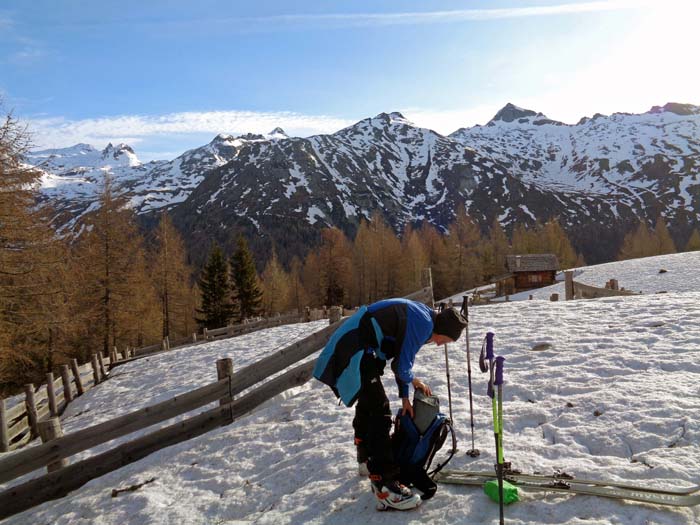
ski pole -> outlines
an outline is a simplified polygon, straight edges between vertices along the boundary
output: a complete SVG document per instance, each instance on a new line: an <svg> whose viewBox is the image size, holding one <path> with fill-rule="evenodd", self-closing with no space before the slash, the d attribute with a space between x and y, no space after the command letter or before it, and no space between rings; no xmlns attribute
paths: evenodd
<svg viewBox="0 0 700 525"><path fill-rule="evenodd" d="M449 365L448 349L448 345L444 344L445 359L446 365L446 373L448 392L448 403L450 416L450 420L454 423L452 411L451 392L451 381ZM439 307L439 311L442 312L445 308L445 303L440 303Z"/></svg>
<svg viewBox="0 0 700 525"><path fill-rule="evenodd" d="M502 395L504 357L500 356L496 358L495 371L495 384L497 387L497 394L493 400L494 422L494 429L496 441L497 459L497 471L498 485L500 525L504 525L504 510L503 477L503 466L504 462L503 455L502 437L503 433L503 418Z"/></svg>
<svg viewBox="0 0 700 525"><path fill-rule="evenodd" d="M465 453L471 457L478 457L480 453L479 449L475 449L474 436L474 424L473 405L472 388L471 365L469 339L469 323L468 300L468 296L464 295L461 312L467 322L465 331L466 345L467 363L468 379L469 399L471 433L472 448Z"/></svg>
<svg viewBox="0 0 700 525"><path fill-rule="evenodd" d="M453 414L452 413L451 390L450 370L449 368L448 345L445 343L444 347L446 367L447 384L448 390L448 400L450 419L454 424Z"/></svg>

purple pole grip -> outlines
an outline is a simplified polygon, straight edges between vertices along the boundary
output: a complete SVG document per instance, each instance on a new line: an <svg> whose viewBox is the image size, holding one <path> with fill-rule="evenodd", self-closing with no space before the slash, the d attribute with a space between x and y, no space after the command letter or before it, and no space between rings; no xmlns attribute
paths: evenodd
<svg viewBox="0 0 700 525"><path fill-rule="evenodd" d="M493 345L494 332L487 332L486 337L486 357L489 361L493 360L494 356Z"/></svg>
<svg viewBox="0 0 700 525"><path fill-rule="evenodd" d="M503 371L505 358L501 356L496 357L495 372L495 380L494 382L496 386L503 385Z"/></svg>

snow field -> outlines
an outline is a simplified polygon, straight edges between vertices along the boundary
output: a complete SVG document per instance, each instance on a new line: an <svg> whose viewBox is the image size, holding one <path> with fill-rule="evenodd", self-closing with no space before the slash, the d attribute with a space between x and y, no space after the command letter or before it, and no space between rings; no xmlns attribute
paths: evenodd
<svg viewBox="0 0 700 525"><path fill-rule="evenodd" d="M449 346L453 405L459 450L448 468L491 469L495 460L490 400L486 395L487 374L481 374L476 360L486 331L495 332L495 354L506 356L504 395L505 458L521 471L548 473L560 468L573 475L671 487L700 484L700 282L692 291L570 302L524 301L471 308L469 328L477 446L482 455L474 460L464 454L471 448L465 338ZM352 440L352 410L339 406L328 387L313 381L280 395L233 424L172 447L88 483L70 495L7 519L5 523L106 524L345 524L363 523L498 524L498 507L477 487L441 485L435 497L414 511L377 513L367 480L357 477ZM321 322L286 326L140 360L117 368L112 379L71 404L62 421L67 433L215 381L215 359L231 356L236 370L326 325ZM700 523L700 508L672 508L581 496L520 491L522 501L505 509L508 525L535 524L642 524L687 525ZM448 411L444 350L431 344L420 350L414 371L440 396L444 412ZM661 260L651 258L617 263L604 269L602 281L618 277L622 286L633 288L621 276L650 276ZM683 254L665 259L666 276L691 279L697 267L697 254ZM399 406L395 384L390 373L383 380L394 410ZM111 491L155 478L155 482L112 498ZM592 266L578 278L597 272ZM533 350L536 345L549 345L549 349Z"/></svg>

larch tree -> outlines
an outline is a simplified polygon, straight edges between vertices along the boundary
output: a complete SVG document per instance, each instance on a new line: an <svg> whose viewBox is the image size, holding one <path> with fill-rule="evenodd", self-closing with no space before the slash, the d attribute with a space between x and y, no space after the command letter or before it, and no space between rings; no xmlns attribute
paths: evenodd
<svg viewBox="0 0 700 525"><path fill-rule="evenodd" d="M295 310L300 313L309 303L309 297L303 283L303 264L298 257L294 257L290 263L289 286L288 307Z"/></svg>
<svg viewBox="0 0 700 525"><path fill-rule="evenodd" d="M157 290L162 318L162 336L171 338L175 336L184 336L188 334L191 327L190 319L192 315L192 291L191 280L192 272L188 264L186 250L182 239L179 233L175 228L167 212L162 212L155 235L154 251L151 258L151 274Z"/></svg>
<svg viewBox="0 0 700 525"><path fill-rule="evenodd" d="M700 232L698 229L694 229L686 245L684 250L685 252L696 251L700 250Z"/></svg>
<svg viewBox="0 0 700 525"><path fill-rule="evenodd" d="M254 260L246 240L243 236L239 236L237 242L237 247L230 261L232 279L234 287L234 300L238 309L238 320L242 321L248 318L256 316L260 314L263 294L259 282Z"/></svg>
<svg viewBox="0 0 700 525"><path fill-rule="evenodd" d="M556 255L561 268L571 268L576 265L577 255L566 233L560 224L558 220L553 218L546 222L541 231L541 235L543 238L544 248L544 253L552 253Z"/></svg>
<svg viewBox="0 0 700 525"><path fill-rule="evenodd" d="M40 172L24 165L24 156L30 144L30 138L24 127L10 115L6 115L0 126L0 390L10 390L41 375L53 367L54 353L58 347L59 333L69 318L65 314L66 291L60 278L64 273L66 259L65 246L58 240L49 224L49 218L46 208L37 205L37 190Z"/></svg>
<svg viewBox="0 0 700 525"><path fill-rule="evenodd" d="M506 256L510 250L508 239L497 217L495 217L490 230L488 238L484 240L483 247L481 252L482 262L483 278L487 281L494 277L499 276L506 273Z"/></svg>
<svg viewBox="0 0 700 525"><path fill-rule="evenodd" d="M398 266L400 275L400 284L399 295L406 295L420 289L422 284L422 280L423 270L429 266L428 255L420 239L419 233L409 225L406 225L401 241L401 254Z"/></svg>
<svg viewBox="0 0 700 525"><path fill-rule="evenodd" d="M618 260L623 260L650 256L656 255L655 250L656 241L653 234L644 222L640 220L637 228L625 236L618 256Z"/></svg>
<svg viewBox="0 0 700 525"><path fill-rule="evenodd" d="M655 245L654 250L656 255L672 254L677 252L675 244L672 239L667 226L662 216L658 216L654 230L654 235Z"/></svg>
<svg viewBox="0 0 700 525"><path fill-rule="evenodd" d="M447 246L445 239L438 231L435 227L428 223L424 222L418 232L428 258L429 265L432 271L434 294L435 298L441 298L447 296L450 291L450 261Z"/></svg>
<svg viewBox="0 0 700 525"><path fill-rule="evenodd" d="M285 311L289 302L290 290L290 281L289 276L284 270L280 264L275 250L273 249L272 255L265 268L262 274L263 294L263 309L268 315L280 313Z"/></svg>
<svg viewBox="0 0 700 525"><path fill-rule="evenodd" d="M142 345L149 341L159 340L161 327L156 289L149 277L142 236L137 226L134 211L127 206L123 198L114 194L110 177L105 175L104 188L99 200L99 208L83 220L90 223L91 230L81 238L75 250L75 262L81 270L83 286L77 299L76 313L83 323L90 327L89 336L80 341L87 352L99 346L106 355L113 346L126 345Z"/></svg>
<svg viewBox="0 0 700 525"><path fill-rule="evenodd" d="M350 244L344 233L335 227L324 229L321 234L322 240L318 256L320 276L320 291L325 305L329 306L344 305L347 298L352 277L351 268L352 255Z"/></svg>
<svg viewBox="0 0 700 525"><path fill-rule="evenodd" d="M460 205L456 212L455 218L448 230L446 241L449 255L448 260L449 268L448 272L449 278L449 295L471 288L481 281L482 269L480 264L479 251L481 240L481 234L478 227L467 213L464 205Z"/></svg>

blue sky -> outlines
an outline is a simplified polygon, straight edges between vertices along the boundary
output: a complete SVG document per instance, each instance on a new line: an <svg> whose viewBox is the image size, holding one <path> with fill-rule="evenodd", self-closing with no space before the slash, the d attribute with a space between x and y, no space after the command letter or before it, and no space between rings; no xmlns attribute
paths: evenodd
<svg viewBox="0 0 700 525"><path fill-rule="evenodd" d="M523 1L293 1L141 1L6 0L0 3L0 89L5 107L29 123L37 147L61 147L84 141L102 147L109 141L130 143L142 159L169 158L207 142L218 133L266 132L279 125L292 135L332 132L359 119L385 111L400 111L416 123L447 134L462 126L484 123L507 102L537 110L555 119L575 123L581 116L619 111L642 112L669 101L700 103L700 75L693 59L700 8L695 0Z"/></svg>

